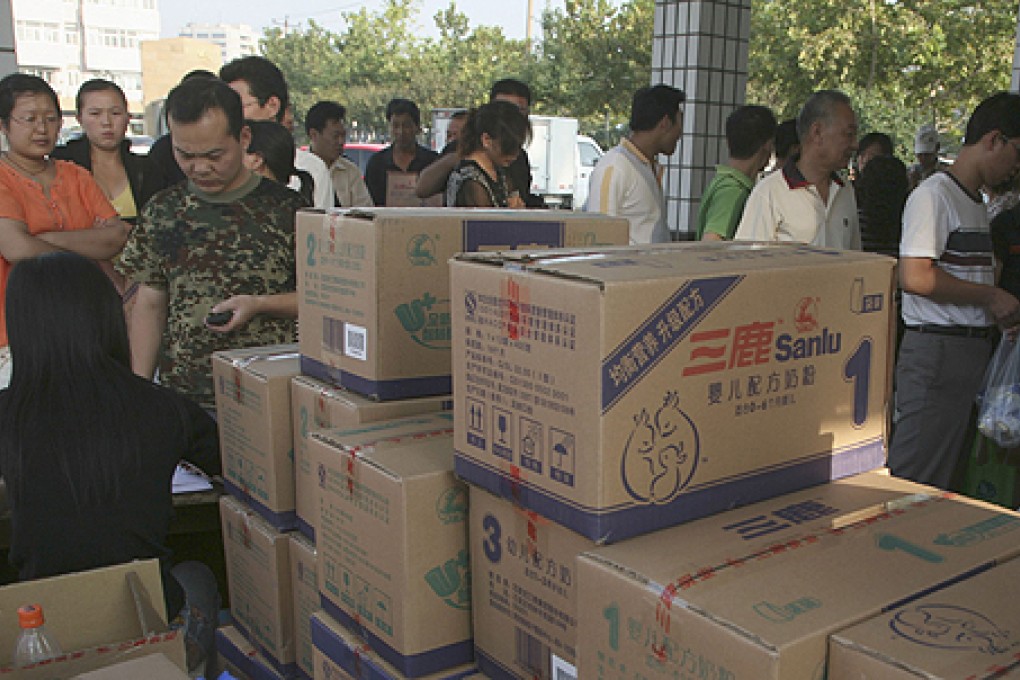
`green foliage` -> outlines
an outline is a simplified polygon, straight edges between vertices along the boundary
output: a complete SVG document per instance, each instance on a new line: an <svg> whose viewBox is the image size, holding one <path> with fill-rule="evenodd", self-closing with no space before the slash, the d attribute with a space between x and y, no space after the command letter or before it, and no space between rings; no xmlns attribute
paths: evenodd
<svg viewBox="0 0 1020 680"><path fill-rule="evenodd" d="M858 113L861 133L879 129L892 135L902 158L912 158L912 135L921 124L934 123L942 134L944 151L958 146L968 114L985 96L1008 87L1017 19L1017 6L1014 0L864 0L850 6L830 0L752 0L752 30L749 54L748 100L771 106L782 119L795 116L802 102L815 89L838 88L850 94Z"/></svg>

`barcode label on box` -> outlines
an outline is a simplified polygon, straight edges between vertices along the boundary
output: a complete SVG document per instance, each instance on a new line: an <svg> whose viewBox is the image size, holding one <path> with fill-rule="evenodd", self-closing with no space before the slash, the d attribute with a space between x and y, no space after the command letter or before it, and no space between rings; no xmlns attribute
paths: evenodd
<svg viewBox="0 0 1020 680"><path fill-rule="evenodd" d="M349 323L345 325L345 341L344 354L349 357L363 361L367 360L367 330L363 327L357 326Z"/></svg>
<svg viewBox="0 0 1020 680"><path fill-rule="evenodd" d="M576 667L556 655L552 655L551 660L552 680L577 680L577 674Z"/></svg>
<svg viewBox="0 0 1020 680"><path fill-rule="evenodd" d="M548 660L550 655L548 646L519 628L515 628L516 654L516 663L529 671L534 678L544 678L548 667Z"/></svg>
<svg viewBox="0 0 1020 680"><path fill-rule="evenodd" d="M323 317L323 331L322 344L324 350L340 354L343 349L343 339L344 323L340 320L329 317Z"/></svg>

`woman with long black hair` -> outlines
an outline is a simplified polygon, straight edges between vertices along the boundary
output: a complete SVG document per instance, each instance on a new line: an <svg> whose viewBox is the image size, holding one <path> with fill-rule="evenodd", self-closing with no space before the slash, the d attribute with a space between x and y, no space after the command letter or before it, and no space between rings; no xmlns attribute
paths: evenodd
<svg viewBox="0 0 1020 680"><path fill-rule="evenodd" d="M200 407L168 389L132 374L127 333L120 298L114 286L95 262L71 253L53 253L19 261L10 272L6 296L8 337L14 361L10 387L0 392L0 474L5 480L11 508L12 529L9 559L23 581L147 558L160 559L168 617L182 616L190 661L196 663L211 646L218 601L212 573L191 563L173 566L166 540L172 514L171 479L182 457L212 474L221 473L215 422Z"/></svg>
<svg viewBox="0 0 1020 680"><path fill-rule="evenodd" d="M526 115L515 105L506 101L496 100L483 105L471 111L460 132L458 144L459 163L449 177L447 185L446 204L452 207L472 207L523 208L524 204L519 192L511 188L505 171L518 157L524 144L530 135L530 124Z"/></svg>

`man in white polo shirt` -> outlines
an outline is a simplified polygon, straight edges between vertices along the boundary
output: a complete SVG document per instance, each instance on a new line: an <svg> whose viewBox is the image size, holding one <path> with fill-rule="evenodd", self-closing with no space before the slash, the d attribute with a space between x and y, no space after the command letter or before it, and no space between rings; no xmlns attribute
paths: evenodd
<svg viewBox="0 0 1020 680"><path fill-rule="evenodd" d="M950 487L971 437L973 405L992 349L994 325L1008 329L1020 323L1020 300L995 285L995 267L987 214L980 191L983 186L995 186L1020 171L1020 95L1002 92L979 103L967 124L964 143L953 166L924 180L911 194L903 214L899 274L903 295L901 311L905 327L896 369L896 412L888 462L892 474L945 489Z"/></svg>
<svg viewBox="0 0 1020 680"><path fill-rule="evenodd" d="M665 217L664 197L661 183L662 169L656 159L658 154L671 155L675 150L683 127L683 117L680 108L685 99L684 93L679 89L661 84L638 90L633 97L630 121L630 134L600 159L590 177L590 190L585 210L627 218L630 223L630 244L639 244L670 241L670 236Z"/></svg>
<svg viewBox="0 0 1020 680"><path fill-rule="evenodd" d="M764 241L795 241L828 248L847 249L861 249L861 241L856 202L853 187L839 172L846 169L856 148L857 122L850 100L844 93L832 89L813 93L801 110L797 120L797 129L801 145L800 157L790 159L780 171L773 173L760 182L750 194L734 239Z"/></svg>

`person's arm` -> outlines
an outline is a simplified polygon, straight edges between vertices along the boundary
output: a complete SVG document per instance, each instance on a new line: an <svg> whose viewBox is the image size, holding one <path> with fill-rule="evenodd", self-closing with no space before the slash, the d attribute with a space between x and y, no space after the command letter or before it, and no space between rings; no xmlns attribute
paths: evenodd
<svg viewBox="0 0 1020 680"><path fill-rule="evenodd" d="M135 302L128 324L128 332L131 349L132 369L138 375L149 380L153 379L157 365L162 337L166 326L169 298L168 293L140 283L134 297Z"/></svg>
<svg viewBox="0 0 1020 680"><path fill-rule="evenodd" d="M292 292L264 295L236 295L213 306L211 311L215 313L229 311L233 313L229 322L220 326L206 325L211 330L222 333L227 333L241 328L257 315L264 315L288 318L297 318L298 298L296 291Z"/></svg>
<svg viewBox="0 0 1020 680"><path fill-rule="evenodd" d="M449 176L459 161L458 155L454 153L447 153L420 171L415 191L418 198L428 198L446 190Z"/></svg>
<svg viewBox="0 0 1020 680"><path fill-rule="evenodd" d="M996 322L1003 327L1010 327L1020 322L1020 300L997 286L966 281L958 278L942 270L931 259L915 257L901 257L899 261L899 275L901 287L905 292L924 297L941 304L972 305L986 309Z"/></svg>
<svg viewBox="0 0 1020 680"><path fill-rule="evenodd" d="M196 466L211 477L217 477L222 475L222 461L220 453L219 440L216 422L207 412L196 403L190 399L175 393L175 397L179 398L183 404L184 414L187 420L187 440L186 449L182 454L183 459Z"/></svg>
<svg viewBox="0 0 1020 680"><path fill-rule="evenodd" d="M65 231L52 231L39 234L35 237L56 248L73 252L92 259L105 260L114 257L123 249L131 229L130 225L116 217L98 220L93 228Z"/></svg>
<svg viewBox="0 0 1020 680"><path fill-rule="evenodd" d="M374 207L374 203L364 180L359 173L356 173L352 180L350 189L351 191L351 207Z"/></svg>

